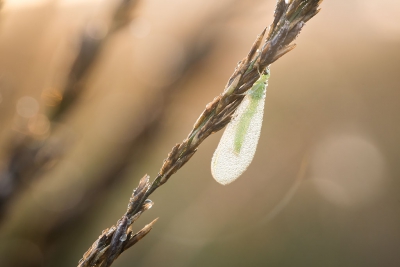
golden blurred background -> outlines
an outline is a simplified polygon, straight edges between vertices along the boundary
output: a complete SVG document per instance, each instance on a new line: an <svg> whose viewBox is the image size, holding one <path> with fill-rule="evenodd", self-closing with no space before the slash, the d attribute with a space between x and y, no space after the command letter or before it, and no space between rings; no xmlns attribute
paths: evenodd
<svg viewBox="0 0 400 267"><path fill-rule="evenodd" d="M221 92L239 60L246 55L257 35L272 21L275 0L247 0L141 1L130 8L128 22L113 29L112 16L118 2L109 0L6 0L0 13L0 171L0 195L5 196L0 204L0 266L76 266L83 254L104 229L113 225L124 212L132 191L146 172L154 178L171 148L185 138L207 103ZM400 79L400 2L395 0L336 0L323 2L321 12L309 21L296 41L298 47L272 65L261 137L254 160L247 171L233 184L221 186L211 177L210 162L222 132L209 137L190 161L150 198L156 203L133 227L138 230L156 217L160 218L151 233L117 259L113 266L175 266L352 266L400 266ZM68 74L82 44L90 51L97 49L96 41L102 41L89 72L76 86L80 91L63 116L52 119L52 108L60 99L66 83L74 78ZM83 42L83 36L89 36L93 42ZM14 173L19 173L17 182L12 181ZM16 157L19 166L10 165Z"/></svg>

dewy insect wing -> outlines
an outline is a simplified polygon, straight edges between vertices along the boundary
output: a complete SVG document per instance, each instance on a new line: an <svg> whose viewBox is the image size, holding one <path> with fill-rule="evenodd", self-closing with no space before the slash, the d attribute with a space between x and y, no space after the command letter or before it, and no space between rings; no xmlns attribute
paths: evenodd
<svg viewBox="0 0 400 267"><path fill-rule="evenodd" d="M231 183L241 175L247 168L250 164L255 154L261 130L264 110L267 81L270 73L261 75L259 79L253 85L234 114L232 119L225 130L217 148L212 158L211 167L212 174L216 181L224 185Z"/></svg>

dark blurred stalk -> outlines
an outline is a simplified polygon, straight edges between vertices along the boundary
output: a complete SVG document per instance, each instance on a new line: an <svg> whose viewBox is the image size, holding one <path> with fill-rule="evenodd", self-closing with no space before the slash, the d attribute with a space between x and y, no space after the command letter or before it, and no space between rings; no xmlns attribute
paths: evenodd
<svg viewBox="0 0 400 267"><path fill-rule="evenodd" d="M139 0L121 0L113 14L111 22L107 28L103 25L92 25L82 33L79 51L70 71L68 75L67 81L62 91L63 95L61 101L50 111L49 118L53 121L60 120L68 111L79 98L85 86L86 79L94 65L102 48L113 34L128 24L131 20L131 14L134 7L138 4Z"/></svg>
<svg viewBox="0 0 400 267"><path fill-rule="evenodd" d="M10 141L11 146L7 152L8 157L5 161L5 165L0 172L0 223L4 217L9 201L27 184L39 173L48 162L60 158L66 149L63 140L59 140L57 146L49 142L57 122L63 117L73 108L85 88L85 83L98 58L102 48L112 35L131 21L131 13L139 1L137 0L122 0L113 12L112 18L107 29L98 25L92 25L83 32L81 37L79 50L70 70L67 76L67 80L61 93L60 101L54 103L52 108L47 116L51 126L48 138L36 138L28 133L16 133Z"/></svg>

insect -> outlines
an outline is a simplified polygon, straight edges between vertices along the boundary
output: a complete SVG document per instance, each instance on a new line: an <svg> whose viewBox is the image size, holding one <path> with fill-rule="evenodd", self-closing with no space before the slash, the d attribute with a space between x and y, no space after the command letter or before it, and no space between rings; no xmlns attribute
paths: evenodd
<svg viewBox="0 0 400 267"><path fill-rule="evenodd" d="M242 102L238 107L223 134L218 146L213 155L211 166L211 171L215 180L221 184L225 185L234 181L247 169L254 157L260 135L263 117L266 91L270 74L268 68L265 73L261 74L260 77L247 92Z"/></svg>

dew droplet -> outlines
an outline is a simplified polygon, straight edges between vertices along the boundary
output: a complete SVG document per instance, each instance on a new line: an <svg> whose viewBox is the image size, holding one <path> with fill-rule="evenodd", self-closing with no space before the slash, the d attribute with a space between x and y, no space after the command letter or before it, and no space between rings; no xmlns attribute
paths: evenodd
<svg viewBox="0 0 400 267"><path fill-rule="evenodd" d="M120 237L120 241L124 242L125 240L126 242L127 237L127 236L128 235L124 234Z"/></svg>

